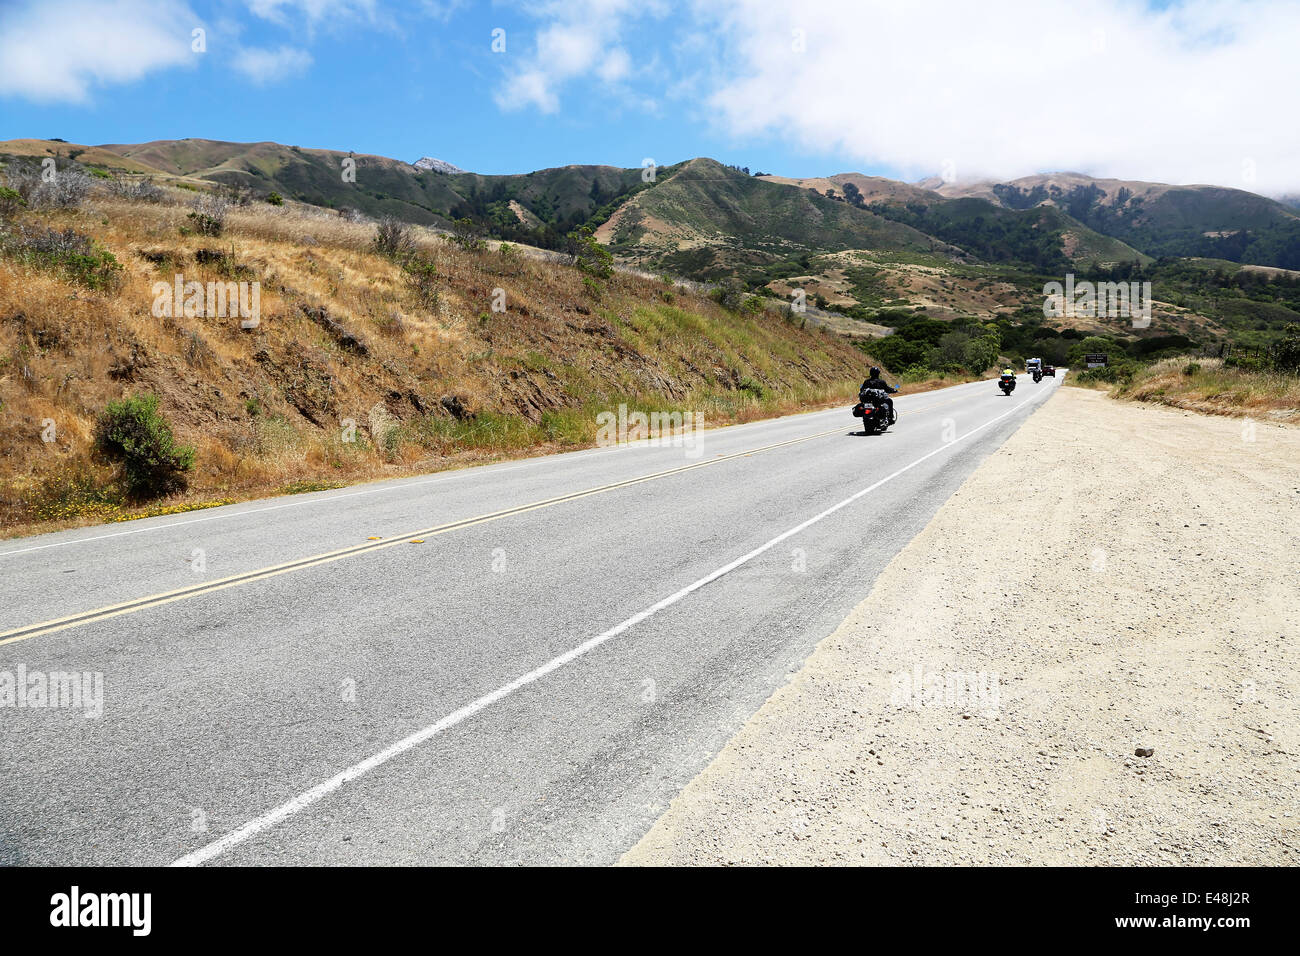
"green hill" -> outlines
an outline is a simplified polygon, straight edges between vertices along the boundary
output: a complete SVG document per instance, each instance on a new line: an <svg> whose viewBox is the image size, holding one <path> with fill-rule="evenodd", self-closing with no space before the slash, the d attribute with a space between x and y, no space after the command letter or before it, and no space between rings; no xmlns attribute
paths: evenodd
<svg viewBox="0 0 1300 956"><path fill-rule="evenodd" d="M1122 241L1148 255L1217 258L1243 263L1300 269L1300 214L1282 203L1244 190L1209 185L1177 186L1155 183L1096 179L1079 174L1065 173L1023 178L1009 183L975 184L951 191L990 196L999 205L1012 209L1028 209L1050 203L1092 229Z"/></svg>
<svg viewBox="0 0 1300 956"><path fill-rule="evenodd" d="M1006 208L979 198L944 199L937 196L932 200L900 203L878 202L869 207L882 216L908 225L959 247L971 256L990 263L1026 265L1043 272L1062 272L1077 266L1109 265L1121 262L1145 261L1149 258L1123 242L1093 230L1054 206L1045 205L1022 209Z"/></svg>
<svg viewBox="0 0 1300 956"><path fill-rule="evenodd" d="M810 190L757 178L709 159L691 159L674 172L661 173L655 185L627 200L600 229L597 235L616 255L648 266L708 280L733 275L752 280L769 273L774 264L800 260L814 253L852 249L865 249L942 255L958 254L949 245L906 225Z"/></svg>

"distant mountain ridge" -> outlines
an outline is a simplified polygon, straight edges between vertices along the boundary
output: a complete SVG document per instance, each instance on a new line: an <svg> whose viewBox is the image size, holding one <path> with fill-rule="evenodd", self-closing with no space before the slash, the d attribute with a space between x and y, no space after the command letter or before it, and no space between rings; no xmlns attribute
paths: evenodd
<svg viewBox="0 0 1300 956"><path fill-rule="evenodd" d="M1300 212L1292 205L1245 190L1211 185L1181 185L1099 178L1076 172L1058 172L1025 177L1004 182L993 180L947 183L932 177L915 184L947 198L979 199L1007 209L1025 209L1052 204L1089 228L1126 243L1148 255L1213 258L1300 270Z"/></svg>
<svg viewBox="0 0 1300 956"><path fill-rule="evenodd" d="M651 177L639 168L573 165L510 175L478 175L427 155L412 163L381 156L280 144L185 139L89 147L46 140L18 140L0 144L0 154L84 156L83 160L109 166L118 155L124 168L184 179L246 186L262 197L272 192L302 202L446 227L455 219L469 218L487 235L554 248L563 248L572 229L589 225L623 259L697 278L750 277L791 270L810 255L855 250L905 255L933 255L955 262L1015 263L1042 270L1141 262L1150 256L1194 257L1300 270L1300 212L1286 204L1243 190L1217 186L1184 186L1098 178L1075 172L1050 173L1001 182L946 183L935 178L912 184L852 172L805 179L757 175L703 157L660 169Z"/></svg>

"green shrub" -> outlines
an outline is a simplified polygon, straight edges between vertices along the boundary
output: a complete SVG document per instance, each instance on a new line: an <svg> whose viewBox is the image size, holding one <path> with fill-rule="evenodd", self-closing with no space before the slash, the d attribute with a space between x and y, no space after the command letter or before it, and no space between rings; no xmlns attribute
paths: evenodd
<svg viewBox="0 0 1300 956"><path fill-rule="evenodd" d="M72 281L95 290L115 289L121 279L124 269L110 252L96 245L92 239L72 229L56 230L36 226L32 227L20 227L16 233L0 236L0 247L8 254L31 265L61 272Z"/></svg>
<svg viewBox="0 0 1300 956"><path fill-rule="evenodd" d="M1117 364L1090 369L1086 369L1078 373L1077 377L1080 382L1095 382L1122 385L1128 385L1132 380L1137 369L1132 365Z"/></svg>
<svg viewBox="0 0 1300 956"><path fill-rule="evenodd" d="M1274 368L1279 371L1290 372L1300 372L1300 333L1293 332L1278 343L1272 356Z"/></svg>
<svg viewBox="0 0 1300 956"><path fill-rule="evenodd" d="M408 287L422 308L433 310L438 307L440 298L437 283L438 273L434 262L419 256L413 256L403 264Z"/></svg>
<svg viewBox="0 0 1300 956"><path fill-rule="evenodd" d="M0 187L0 219L11 219L26 202L18 191L7 187Z"/></svg>
<svg viewBox="0 0 1300 956"><path fill-rule="evenodd" d="M282 206L284 202L283 197L277 192L272 191L266 198L266 201L273 206Z"/></svg>
<svg viewBox="0 0 1300 956"><path fill-rule="evenodd" d="M195 451L193 447L176 445L170 426L158 411L159 398L155 395L145 394L109 402L99 419L96 431L96 449L108 458L121 463L126 492L132 499L141 500L158 497L182 490L187 486L186 473L194 468Z"/></svg>
<svg viewBox="0 0 1300 956"><path fill-rule="evenodd" d="M1192 362L1186 365L1183 370L1183 374L1186 376L1190 376L1194 375L1202 369L1199 363Z"/></svg>

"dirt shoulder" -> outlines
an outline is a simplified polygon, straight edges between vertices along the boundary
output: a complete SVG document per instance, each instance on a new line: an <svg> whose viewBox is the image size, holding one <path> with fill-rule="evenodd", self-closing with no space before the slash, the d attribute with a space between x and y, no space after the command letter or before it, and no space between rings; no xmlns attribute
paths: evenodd
<svg viewBox="0 0 1300 956"><path fill-rule="evenodd" d="M1300 770L1300 607L1300 429L1116 402L1094 392L1063 388L978 469L879 577L870 595L742 729L621 862L625 864L1109 864L1296 863Z"/></svg>

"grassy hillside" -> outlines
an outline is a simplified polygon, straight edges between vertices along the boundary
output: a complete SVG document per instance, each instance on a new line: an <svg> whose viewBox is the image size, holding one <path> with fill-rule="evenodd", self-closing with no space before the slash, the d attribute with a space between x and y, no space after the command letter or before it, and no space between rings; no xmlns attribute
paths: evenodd
<svg viewBox="0 0 1300 956"><path fill-rule="evenodd" d="M0 235L0 402L9 427L0 432L0 524L12 530L52 521L102 520L270 493L425 471L504 454L584 446L595 439L597 413L625 403L646 410L692 410L715 424L851 397L866 358L842 338L794 324L763 310L731 310L669 284L617 273L606 278L514 249L465 248L422 229L406 265L372 251L375 226L300 207L233 207L220 238L197 235L185 191L170 190L161 203L131 202L96 191L77 208L23 211ZM125 502L115 468L94 453L95 422L110 400L155 393L180 442L197 448L189 491L159 504L135 506ZM245 331L236 318L154 314L156 282L171 283L178 272L189 282L259 281L261 323ZM497 288L505 292L506 313L491 311Z"/></svg>
<svg viewBox="0 0 1300 956"><path fill-rule="evenodd" d="M1118 398L1157 403L1208 414L1250 418L1259 421L1277 421L1300 424L1300 376L1276 372L1229 367L1221 359L1184 356L1169 358L1137 370L1133 376L1113 385L1097 384Z"/></svg>
<svg viewBox="0 0 1300 956"><path fill-rule="evenodd" d="M980 198L960 198L900 203L878 202L869 207L881 215L906 224L958 246L971 256L986 262L1026 265L1040 271L1062 273L1074 267L1147 259L1142 254L1123 243L1092 230L1052 206L1040 206L1024 209L1003 208Z"/></svg>
<svg viewBox="0 0 1300 956"><path fill-rule="evenodd" d="M774 264L798 261L810 253L846 249L870 248L945 255L950 247L906 225L890 221L853 205L836 201L815 192L754 177L708 159L694 159L629 200L600 229L597 236L622 258L650 267L704 279L715 279L733 275L749 281L768 276Z"/></svg>
<svg viewBox="0 0 1300 956"><path fill-rule="evenodd" d="M1206 257L1293 269L1300 268L1300 215L1284 204L1244 190L1204 185L1184 186L1100 179L1069 173L1028 177L1008 183L974 184L942 190L951 195L983 196L1009 209L1029 209L1044 203L1055 205L1083 224L1126 243L1151 256Z"/></svg>
<svg viewBox="0 0 1300 956"><path fill-rule="evenodd" d="M447 225L452 219L470 217L485 231L504 238L558 248L567 233L599 213L641 186L641 170L592 165L575 165L515 175L484 176L471 173L450 174L418 170L406 162L379 156L268 143L245 144L193 139L130 145L109 145L105 149L171 174L246 186L262 197L273 190L288 198L327 208L351 208L375 217L388 215L423 224ZM349 161L356 174L351 180L342 175Z"/></svg>

